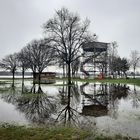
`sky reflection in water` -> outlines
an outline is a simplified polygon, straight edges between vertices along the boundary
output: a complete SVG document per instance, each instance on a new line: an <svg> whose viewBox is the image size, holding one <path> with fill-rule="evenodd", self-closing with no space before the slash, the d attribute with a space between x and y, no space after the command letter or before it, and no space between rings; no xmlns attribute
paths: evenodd
<svg viewBox="0 0 140 140"><path fill-rule="evenodd" d="M69 125L73 125L95 129L98 129L104 133L118 134L122 134L131 136L136 137L140 137L140 87L130 85L118 84L112 84L90 83L74 83L71 87L62 86L63 82L57 82L56 85L42 85L40 86L36 85L32 85L32 82L26 82L22 85L19 80L15 86L16 87L11 87L11 84L0 85L0 92L1 90L0 99L0 122L12 122L22 124L26 124L45 125L43 124L51 125L60 124Z"/></svg>

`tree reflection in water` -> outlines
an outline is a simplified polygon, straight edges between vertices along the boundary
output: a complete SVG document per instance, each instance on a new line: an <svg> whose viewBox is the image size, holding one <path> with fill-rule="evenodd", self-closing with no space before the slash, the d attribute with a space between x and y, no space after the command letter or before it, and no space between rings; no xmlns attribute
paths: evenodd
<svg viewBox="0 0 140 140"><path fill-rule="evenodd" d="M32 93L36 94L39 93L37 94L44 93L41 87L41 84L38 84L32 83L32 86L29 90L25 85L23 81L22 84L22 92L21 90L22 95L24 93L28 94L26 93Z"/></svg>
<svg viewBox="0 0 140 140"><path fill-rule="evenodd" d="M139 108L140 106L140 90L136 90L136 86L135 84L132 90L131 89L131 94L130 99L132 100L132 104L133 108Z"/></svg>
<svg viewBox="0 0 140 140"><path fill-rule="evenodd" d="M21 98L18 98L17 103L18 101L17 109L18 109L25 114L26 117L34 123L42 124L46 123L45 122L47 118L47 122L51 117L51 115L54 111L55 113L56 106L53 101L52 99L47 97L46 94L37 94L33 96L32 95L30 96L25 96Z"/></svg>
<svg viewBox="0 0 140 140"><path fill-rule="evenodd" d="M3 95L2 97L6 102L11 103L17 107L15 108L23 113L24 113L26 118L33 123L38 124L44 124L50 121L50 120L53 121L53 119L51 117L52 114L56 112L56 105L55 98L51 97L49 97L44 93L43 92L40 85L39 84L38 89L42 91L42 94L38 94L38 92L35 94L31 94L33 93L25 92L27 93L26 95L24 91L24 94L11 94L11 93ZM32 85L35 86L37 85Z"/></svg>
<svg viewBox="0 0 140 140"><path fill-rule="evenodd" d="M78 125L79 123L79 114L77 110L78 109L75 109L77 104L80 103L80 98L79 100L80 94L78 90L78 84L76 83L72 83L72 85L64 86L63 85L62 89L59 89L59 91L61 98L61 104L64 105L64 106L60 112L58 112L58 117L57 115L56 122L58 122L60 124L66 125L70 126L68 125Z"/></svg>
<svg viewBox="0 0 140 140"><path fill-rule="evenodd" d="M3 86L4 90L1 96L6 102L11 103L16 107L16 109L25 114L25 116L31 123L36 124L51 124L53 123L67 125L72 125L81 126L84 124L88 126L95 124L95 117L108 116L115 118L117 118L119 100L122 99L124 100L129 97L134 107L138 107L140 104L140 95L135 88L130 90L128 86L124 84L117 84L95 83L91 83L93 84L86 83L80 86L76 82L69 86L65 85L59 88L59 95L55 96L49 96L42 91L41 85L37 85L33 84L32 88L27 87L22 83L22 87L14 87L9 85Z"/></svg>
<svg viewBox="0 0 140 140"><path fill-rule="evenodd" d="M7 83L5 84L0 88L2 92L2 94L1 98L4 98L6 102L9 102L10 101L13 105L16 100L15 95L15 93L19 94L21 91L20 92L21 88L22 87L18 87L16 83L16 87L15 84L13 87L13 83Z"/></svg>

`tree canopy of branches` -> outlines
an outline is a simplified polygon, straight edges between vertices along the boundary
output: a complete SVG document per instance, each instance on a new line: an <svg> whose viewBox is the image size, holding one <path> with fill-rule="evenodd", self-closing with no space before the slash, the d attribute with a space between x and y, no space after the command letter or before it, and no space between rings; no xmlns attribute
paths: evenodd
<svg viewBox="0 0 140 140"><path fill-rule="evenodd" d="M76 75L78 72L80 65L80 58L76 59L74 62L73 61L71 65L72 71L72 75L73 77L76 76Z"/></svg>
<svg viewBox="0 0 140 140"><path fill-rule="evenodd" d="M24 47L22 51L24 52L25 56L24 55L24 59L27 63L28 67L29 68L31 69L33 73L33 77L35 78L35 73L38 72L39 74L39 83L40 81L40 75L44 69L52 63L54 59L55 55L54 48L51 47L49 43L49 40L47 39L43 39L45 40L34 40L31 42L25 47Z"/></svg>
<svg viewBox="0 0 140 140"><path fill-rule="evenodd" d="M124 74L127 79L127 74L126 73L129 69L130 68L130 64L126 58L122 58L120 63L121 63L120 65L120 69Z"/></svg>
<svg viewBox="0 0 140 140"><path fill-rule="evenodd" d="M136 67L137 69L140 65L140 55L138 51L134 50L132 52L131 50L130 59L130 64L134 71L134 77L135 79L135 75Z"/></svg>
<svg viewBox="0 0 140 140"><path fill-rule="evenodd" d="M115 41L111 43L110 42L110 46L108 50L108 59L109 69L109 73L112 74L113 74L113 67L111 67L115 64L113 64L114 62L114 60L117 56L117 49L118 45L116 41Z"/></svg>
<svg viewBox="0 0 140 140"><path fill-rule="evenodd" d="M18 60L19 64L19 66L22 70L22 78L24 81L24 75L25 71L28 67L28 64L25 58L26 58L26 55L24 51L23 52L23 48L17 55Z"/></svg>
<svg viewBox="0 0 140 140"><path fill-rule="evenodd" d="M51 38L53 46L54 46L57 53L60 59L61 59L65 62L68 67L68 79L70 85L71 83L71 63L75 61L76 59L80 57L80 48L83 42L89 39L88 30L89 24L89 20L86 19L84 22L81 22L79 16L73 13L69 12L69 10L65 8L61 8L63 9L56 11L56 15L51 19L46 22L43 27L46 34L47 35Z"/></svg>
<svg viewBox="0 0 140 140"><path fill-rule="evenodd" d="M1 68L8 70L11 72L12 72L13 78L13 85L14 87L14 83L15 73L17 69L18 63L17 55L15 52L14 54L8 55L4 58L1 60L0 65Z"/></svg>
<svg viewBox="0 0 140 140"><path fill-rule="evenodd" d="M129 69L130 65L127 59L126 58L114 57L112 63L110 65L113 76L114 78L116 74L117 75L120 75L118 76L122 75L122 72L124 74L127 79L127 74L126 73Z"/></svg>

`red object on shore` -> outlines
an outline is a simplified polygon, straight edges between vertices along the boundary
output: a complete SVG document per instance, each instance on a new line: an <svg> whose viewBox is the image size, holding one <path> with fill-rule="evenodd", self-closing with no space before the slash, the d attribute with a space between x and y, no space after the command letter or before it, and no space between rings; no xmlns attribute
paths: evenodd
<svg viewBox="0 0 140 140"><path fill-rule="evenodd" d="M103 80L104 78L104 76L102 72L98 77L99 80Z"/></svg>

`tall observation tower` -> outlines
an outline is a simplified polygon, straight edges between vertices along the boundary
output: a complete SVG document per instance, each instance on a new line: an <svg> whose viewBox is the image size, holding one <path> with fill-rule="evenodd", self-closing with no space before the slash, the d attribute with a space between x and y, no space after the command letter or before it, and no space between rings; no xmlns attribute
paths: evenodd
<svg viewBox="0 0 140 140"><path fill-rule="evenodd" d="M108 47L109 43L99 42L98 42L92 41L94 42L90 42L84 43L82 44L83 54L83 62L81 62L81 69L80 67L81 72L83 72L88 78L88 76L92 76L96 77L98 75L99 77L99 74L102 78L107 75L107 67L108 63L107 60L108 52L107 54L108 50Z"/></svg>

